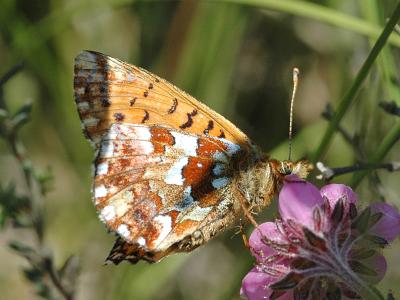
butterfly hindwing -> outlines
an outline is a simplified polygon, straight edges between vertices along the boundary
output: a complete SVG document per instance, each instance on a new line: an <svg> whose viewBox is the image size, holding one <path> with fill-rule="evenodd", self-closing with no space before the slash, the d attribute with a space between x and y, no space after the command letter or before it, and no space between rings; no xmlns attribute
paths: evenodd
<svg viewBox="0 0 400 300"><path fill-rule="evenodd" d="M94 201L100 217L110 230L117 233L122 239L117 241L108 260L116 262L122 259L134 261L132 252L138 257L154 262L172 251L189 251L207 241L216 232L216 227L229 226L238 207L234 207L234 191L232 185L237 169L235 162L244 154L239 145L220 138L195 135L156 125L150 126L133 124L115 123L102 139L95 167ZM117 251L126 251L125 255Z"/></svg>

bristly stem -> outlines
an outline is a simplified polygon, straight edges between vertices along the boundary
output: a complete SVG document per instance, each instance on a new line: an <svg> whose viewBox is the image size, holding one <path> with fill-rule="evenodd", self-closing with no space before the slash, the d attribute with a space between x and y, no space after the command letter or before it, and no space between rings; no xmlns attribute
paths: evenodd
<svg viewBox="0 0 400 300"><path fill-rule="evenodd" d="M378 39L369 54L366 60L357 75L348 91L345 94L340 102L337 110L327 128L319 146L311 158L312 163L316 163L325 152L326 151L339 124L349 107L354 100L378 55L386 43L397 22L400 17L400 3L398 3L392 15ZM399 129L400 131L400 124Z"/></svg>
<svg viewBox="0 0 400 300"><path fill-rule="evenodd" d="M400 163L396 162L386 163L371 163L365 164L359 163L352 166L334 168L330 168L326 166L321 162L317 162L316 166L320 170L321 174L317 176L317 179L324 179L328 181L334 178L334 177L350 173L365 171L371 170L384 169L390 172L399 171L400 169Z"/></svg>
<svg viewBox="0 0 400 300"><path fill-rule="evenodd" d="M44 190L40 188L42 184L38 178L30 160L27 156L24 145L18 136L18 132L20 125L25 123L25 121L29 119L30 105L28 105L15 115L12 116L3 97L3 85L11 78L23 68L23 64L21 63L16 65L0 78L0 109L4 118L0 121L0 137L4 139L10 148L11 152L16 159L23 173L27 192L27 198L30 204L29 218L31 223L25 227L32 230L36 241L36 245L35 249L22 243L14 242L10 243L10 246L31 263L33 269L40 274L44 274L49 278L53 285L66 300L74 300L74 290L63 282L63 273L55 268L53 258L47 255L45 250L47 247L44 243L44 227L43 204ZM20 113L20 120L25 120L17 125L13 123ZM67 260L63 268L67 268L71 266ZM42 290L42 294L38 292L41 296L45 297L44 293ZM34 254L35 259L32 258ZM48 297L52 298L49 294Z"/></svg>

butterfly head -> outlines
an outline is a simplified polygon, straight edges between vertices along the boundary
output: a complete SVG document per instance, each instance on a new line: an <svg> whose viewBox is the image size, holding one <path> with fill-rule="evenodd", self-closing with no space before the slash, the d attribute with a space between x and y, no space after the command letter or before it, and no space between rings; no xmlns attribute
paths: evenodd
<svg viewBox="0 0 400 300"><path fill-rule="evenodd" d="M283 177L289 175L296 175L301 178L306 178L313 168L312 164L305 160L301 160L294 162L293 162L289 160L285 160L283 161L279 161L277 166L276 164L275 166L275 170L279 173L279 177Z"/></svg>

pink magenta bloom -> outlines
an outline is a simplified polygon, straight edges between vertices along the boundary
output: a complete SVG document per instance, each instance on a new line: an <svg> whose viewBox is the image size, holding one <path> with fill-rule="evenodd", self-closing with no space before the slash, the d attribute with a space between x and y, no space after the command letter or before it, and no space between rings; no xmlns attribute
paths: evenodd
<svg viewBox="0 0 400 300"><path fill-rule="evenodd" d="M356 205L358 201L357 196L349 187L341 184L329 184L319 190L312 184L293 175L288 175L279 195L279 205L280 219L259 225L252 233L249 240L250 249L257 262L253 269L243 278L241 296L248 300L279 299L335 298L351 299L366 295L373 298L375 292L369 286L379 282L384 276L387 267L385 258L380 254L380 250L400 234L400 215L396 209L385 203L375 204L357 213Z"/></svg>

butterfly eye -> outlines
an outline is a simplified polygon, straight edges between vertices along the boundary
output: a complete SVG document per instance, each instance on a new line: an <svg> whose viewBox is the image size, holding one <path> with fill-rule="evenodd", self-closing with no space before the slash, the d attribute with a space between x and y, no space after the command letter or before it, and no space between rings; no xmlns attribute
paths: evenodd
<svg viewBox="0 0 400 300"><path fill-rule="evenodd" d="M293 163L290 161L282 161L281 164L281 168L280 173L283 175L288 175L292 174L293 168Z"/></svg>

